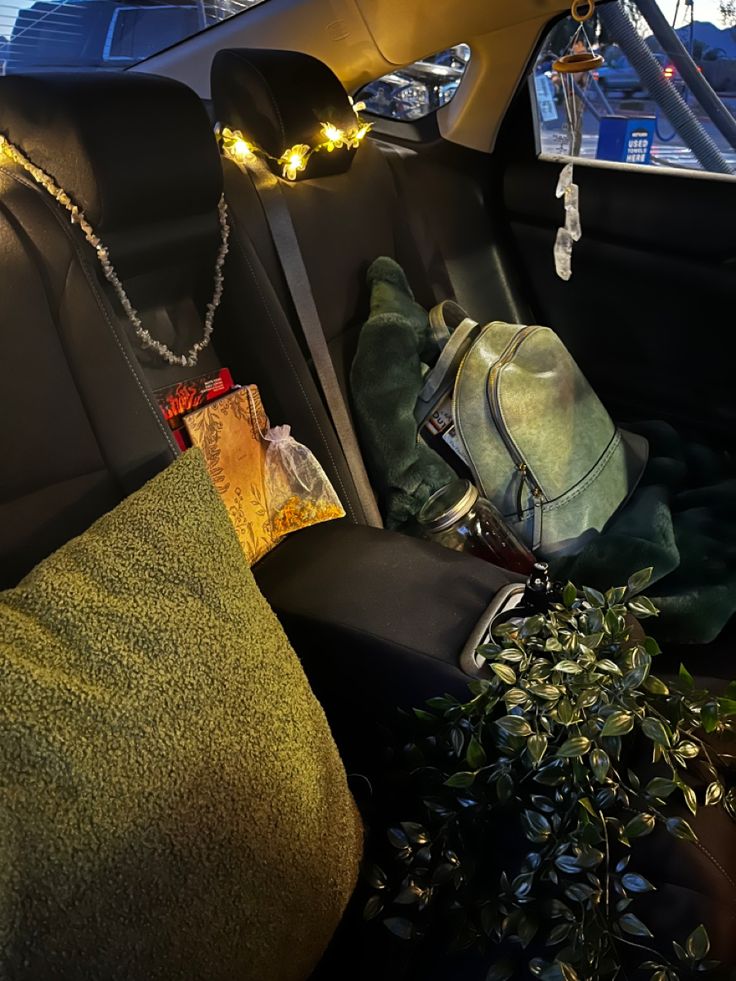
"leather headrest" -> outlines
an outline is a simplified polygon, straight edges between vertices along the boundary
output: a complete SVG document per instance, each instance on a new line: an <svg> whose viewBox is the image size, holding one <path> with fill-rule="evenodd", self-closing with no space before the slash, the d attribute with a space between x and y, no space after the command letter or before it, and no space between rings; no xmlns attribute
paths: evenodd
<svg viewBox="0 0 736 981"><path fill-rule="evenodd" d="M222 172L216 143L204 105L194 92L181 83L166 78L126 72L57 72L32 75L11 75L0 78L0 132L54 179L82 209L97 232L104 234L210 212L215 209L222 189Z"/></svg>
<svg viewBox="0 0 736 981"><path fill-rule="evenodd" d="M213 61L211 77L212 96L216 118L224 126L241 131L246 138L273 157L279 158L286 149L298 144L313 146L320 140L322 123L330 123L345 131L356 125L356 118L344 87L332 71L324 63L304 53L278 50L243 49L225 49L218 52ZM343 148L312 155L305 171L298 174L297 179L331 176L348 171L355 149ZM279 167L271 159L271 170L280 175Z"/></svg>

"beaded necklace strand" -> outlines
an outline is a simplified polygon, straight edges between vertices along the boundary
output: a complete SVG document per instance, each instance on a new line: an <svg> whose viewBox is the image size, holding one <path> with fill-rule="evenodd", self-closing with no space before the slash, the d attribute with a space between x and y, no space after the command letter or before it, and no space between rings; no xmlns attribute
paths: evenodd
<svg viewBox="0 0 736 981"><path fill-rule="evenodd" d="M132 324L136 336L145 347L153 350L170 364L193 367L196 363L200 352L209 345L215 315L221 300L223 288L223 267L228 250L229 228L225 198L221 196L218 205L219 222L221 231L221 243L215 264L213 297L207 306L202 338L184 355L178 355L156 339L145 329L137 312L132 305L110 260L108 251L79 207L64 190L57 185L52 178L23 154L21 150L0 134L0 151L29 174L35 182L69 212L72 224L77 224L97 256L105 277L113 288L125 313Z"/></svg>

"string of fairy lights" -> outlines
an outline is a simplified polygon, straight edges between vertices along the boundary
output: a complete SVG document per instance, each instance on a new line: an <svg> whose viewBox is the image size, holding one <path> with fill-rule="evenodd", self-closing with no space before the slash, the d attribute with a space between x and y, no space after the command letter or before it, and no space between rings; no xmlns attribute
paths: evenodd
<svg viewBox="0 0 736 981"><path fill-rule="evenodd" d="M281 168L282 178L295 182L299 173L304 172L310 159L315 153L330 152L341 149L357 149L372 128L372 124L362 120L358 114L365 108L365 103L351 103L356 119L355 125L343 129L330 122L321 122L320 127L320 137L313 145L302 143L286 148L279 156L275 156L262 149L239 130L233 130L227 127L218 127L217 135L224 155L240 166L245 166L257 158L263 158L271 161Z"/></svg>

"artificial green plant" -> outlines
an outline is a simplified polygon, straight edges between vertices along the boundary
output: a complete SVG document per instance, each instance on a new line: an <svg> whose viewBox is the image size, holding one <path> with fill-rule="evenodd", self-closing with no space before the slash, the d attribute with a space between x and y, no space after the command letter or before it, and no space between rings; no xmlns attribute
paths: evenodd
<svg viewBox="0 0 736 981"><path fill-rule="evenodd" d="M683 846L697 838L683 811L696 815L699 806L727 806L736 815L736 796L722 782L721 754L713 745L734 732L736 684L719 698L697 687L684 666L675 682L662 680L651 672L659 647L638 622L658 613L643 591L652 570L644 570L605 594L569 584L547 613L502 623L479 653L485 659L487 676L470 683L472 698L464 703L449 695L435 698L409 716L409 734L398 759L416 807L413 818L388 829L387 855L365 870L371 894L364 909L365 919L380 919L395 936L411 941L444 926L457 947L485 946L493 963L487 981L505 981L525 966L543 981L615 978L631 963L653 981L674 981L718 966L709 957L710 940L702 925L678 942L654 936L637 911L637 900L657 886L636 871L636 850L631 845L661 827Z"/></svg>

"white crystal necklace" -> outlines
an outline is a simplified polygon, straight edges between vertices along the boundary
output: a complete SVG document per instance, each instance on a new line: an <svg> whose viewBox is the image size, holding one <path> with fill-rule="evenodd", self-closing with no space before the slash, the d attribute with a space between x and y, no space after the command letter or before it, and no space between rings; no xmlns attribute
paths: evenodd
<svg viewBox="0 0 736 981"><path fill-rule="evenodd" d="M0 151L23 169L60 204L69 212L72 224L77 224L97 256L105 277L113 288L125 313L133 326L135 334L144 346L153 350L170 364L192 367L196 364L199 354L210 342L215 315L220 303L223 287L223 266L228 250L229 229L225 197L221 196L218 205L219 222L221 230L221 242L215 265L213 297L206 309L203 336L185 355L178 355L156 339L145 329L137 312L131 303L120 280L111 263L108 252L82 211L64 190L57 185L51 177L26 157L21 150L0 134Z"/></svg>

